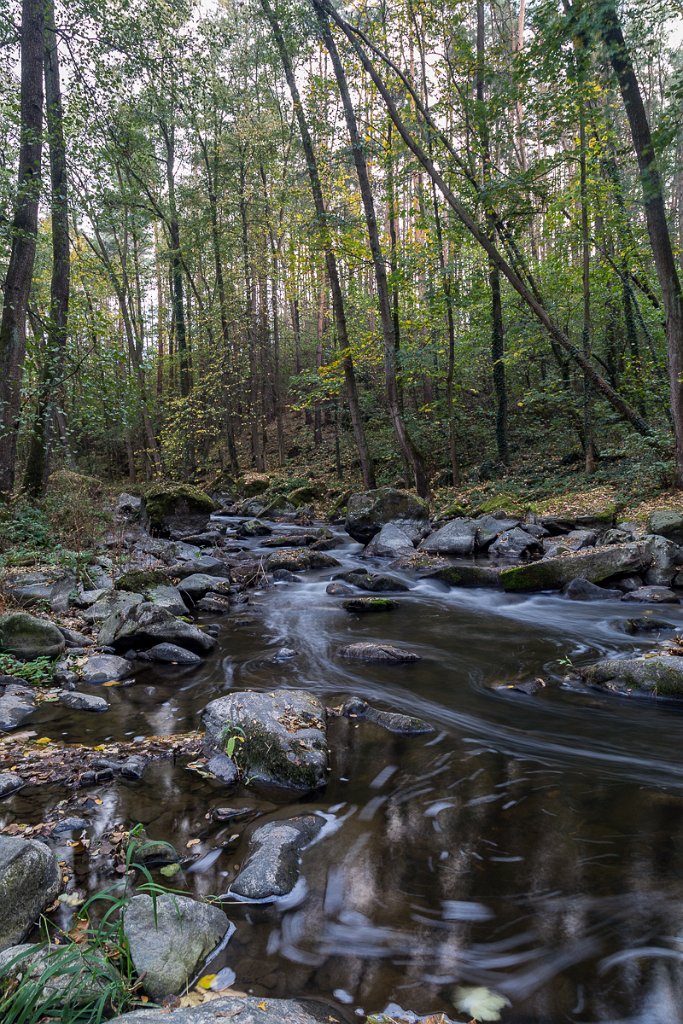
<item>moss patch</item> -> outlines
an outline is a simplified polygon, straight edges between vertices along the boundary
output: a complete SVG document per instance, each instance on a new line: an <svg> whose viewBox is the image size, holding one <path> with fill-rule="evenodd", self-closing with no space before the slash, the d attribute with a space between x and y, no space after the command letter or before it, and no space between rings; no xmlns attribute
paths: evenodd
<svg viewBox="0 0 683 1024"><path fill-rule="evenodd" d="M217 509L215 502L203 491L185 482L151 486L145 493L145 506L151 525L156 528L162 527L166 518L177 511L186 510L197 512L205 512L207 516Z"/></svg>
<svg viewBox="0 0 683 1024"><path fill-rule="evenodd" d="M168 585L171 581L171 577L166 569L136 569L123 574L115 583L116 590L142 594L158 585Z"/></svg>

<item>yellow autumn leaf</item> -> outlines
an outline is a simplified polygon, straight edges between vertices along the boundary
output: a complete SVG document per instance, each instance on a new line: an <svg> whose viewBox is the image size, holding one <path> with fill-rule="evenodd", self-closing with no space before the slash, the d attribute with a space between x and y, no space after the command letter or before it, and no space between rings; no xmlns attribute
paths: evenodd
<svg viewBox="0 0 683 1024"><path fill-rule="evenodd" d="M197 983L198 987L203 989L208 990L216 977L216 974L208 974L201 977Z"/></svg>
<svg viewBox="0 0 683 1024"><path fill-rule="evenodd" d="M51 743L53 741L48 737L42 737L36 740L35 739L35 744L38 745L46 745Z"/></svg>
<svg viewBox="0 0 683 1024"><path fill-rule="evenodd" d="M265 1010L267 1009L267 1005L265 1001L263 1000L257 1004L258 1009L266 1011Z"/></svg>
<svg viewBox="0 0 683 1024"><path fill-rule="evenodd" d="M198 838L194 838L190 840L186 843L186 848L191 848L200 843L200 840Z"/></svg>
<svg viewBox="0 0 683 1024"><path fill-rule="evenodd" d="M106 749L106 745L102 743L97 745L93 748L96 751L103 751Z"/></svg>

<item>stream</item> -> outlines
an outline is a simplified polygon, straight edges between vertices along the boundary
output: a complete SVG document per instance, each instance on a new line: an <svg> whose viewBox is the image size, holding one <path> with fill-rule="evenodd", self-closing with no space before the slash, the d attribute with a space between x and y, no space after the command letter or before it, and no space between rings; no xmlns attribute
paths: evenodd
<svg viewBox="0 0 683 1024"><path fill-rule="evenodd" d="M236 988L269 997L322 997L335 1017L351 1021L397 1006L423 1013L442 1011L460 1021L452 996L458 985L484 985L510 998L502 1020L516 1024L618 1024L679 1024L683 1017L683 713L676 703L617 698L562 688L566 667L652 648L657 636L629 637L618 624L643 612L616 602L580 602L553 595L508 595L493 589L462 589L396 572L411 589L397 596L398 610L363 616L350 615L325 588L334 574L355 566L386 571L386 561L360 559L361 546L337 528L338 547L331 552L343 565L249 593L250 603L227 617L200 619L221 625L217 649L196 670L156 666L137 671L135 685L109 689L110 711L102 716L71 712L58 705L43 705L29 723L41 736L92 744L196 729L203 706L232 689L309 688L333 707L353 693L378 706L423 717L437 730L428 736L399 737L365 722L341 718L330 720L331 776L325 791L301 800L247 786L235 791L168 761L151 764L142 782L120 781L91 790L103 801L87 813L95 838L115 823L143 823L150 838L169 840L181 853L198 854L179 884L196 895L225 894L257 825L306 811L323 811L330 825L303 855L301 881L289 898L271 905L225 904L236 931L207 970L233 969ZM357 664L336 657L337 647L359 640L386 641L421 654L421 662L392 666ZM24 790L2 803L0 821L40 822L66 793L56 786ZM71 861L79 887L89 893L112 883L101 861L63 846L58 855ZM535 697L491 686L539 677L548 683ZM211 820L213 807L253 809L240 823ZM656 608L656 615L683 628L683 607ZM282 663L272 660L281 647L294 648L298 656ZM244 543L257 555L269 553L258 538Z"/></svg>

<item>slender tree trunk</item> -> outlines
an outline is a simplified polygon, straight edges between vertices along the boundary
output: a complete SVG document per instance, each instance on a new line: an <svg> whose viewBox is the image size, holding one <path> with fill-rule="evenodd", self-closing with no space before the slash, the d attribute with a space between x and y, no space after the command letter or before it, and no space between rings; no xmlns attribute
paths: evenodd
<svg viewBox="0 0 683 1024"><path fill-rule="evenodd" d="M13 490L16 472L16 448L19 423L21 385L26 345L26 317L36 249L42 142L44 37L44 0L22 0L20 114L21 120L17 195L11 229L12 244L9 263L5 279L2 315L0 322L0 497L7 497Z"/></svg>
<svg viewBox="0 0 683 1024"><path fill-rule="evenodd" d="M166 150L166 171L169 211L167 222L170 252L171 284L171 301L175 331L176 350L178 355L180 392L183 397L189 396L191 383L187 340L183 272L180 238L180 232L175 193L175 147L174 128L161 121L160 126Z"/></svg>
<svg viewBox="0 0 683 1024"><path fill-rule="evenodd" d="M376 487L374 468L367 444L360 405L355 370L350 350L343 295L336 258L334 254L315 151L303 108L291 60L281 28L268 0L261 0L261 6L272 30L280 56L294 107L307 166L317 223L325 253L325 264L330 287L334 319L338 345L342 355L346 394L354 437L360 460L363 483L366 488ZM298 298L293 300L292 317L295 340L295 365L297 374L301 372L301 336Z"/></svg>
<svg viewBox="0 0 683 1024"><path fill-rule="evenodd" d="M390 418L401 454L412 469L416 489L419 495L429 497L429 484L422 457L409 435L401 412L396 370L396 343L385 262L381 247L372 192L366 160L346 77L329 25L324 9L317 0L312 0L318 19L325 47L330 55L339 89L352 148L364 211L376 282L384 347L384 359L387 400Z"/></svg>
<svg viewBox="0 0 683 1024"><path fill-rule="evenodd" d="M590 252L590 235L587 182L587 155L585 121L585 113L582 105L579 116L580 181L582 260L583 312L582 337L582 352L587 361L591 361L591 333ZM585 472L592 475L595 471L595 454L591 383L584 371L583 382L583 429L585 464Z"/></svg>

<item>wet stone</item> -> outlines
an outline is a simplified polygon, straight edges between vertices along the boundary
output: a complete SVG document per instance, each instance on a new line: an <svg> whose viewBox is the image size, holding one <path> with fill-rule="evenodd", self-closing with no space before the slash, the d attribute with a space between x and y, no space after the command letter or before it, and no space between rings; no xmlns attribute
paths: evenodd
<svg viewBox="0 0 683 1024"><path fill-rule="evenodd" d="M679 596L672 590L664 586L645 586L629 592L622 596L621 600L625 602L630 602L679 604Z"/></svg>
<svg viewBox="0 0 683 1024"><path fill-rule="evenodd" d="M399 602L386 598L356 598L343 601L343 608L350 613L359 614L367 614L378 613L393 610L399 607Z"/></svg>
<svg viewBox="0 0 683 1024"><path fill-rule="evenodd" d="M8 731L18 727L35 711L35 695L33 689L25 684L22 680L16 680L12 677L2 676L0 680L0 687L2 691L0 695L0 731Z"/></svg>
<svg viewBox="0 0 683 1024"><path fill-rule="evenodd" d="M125 658L114 655L97 655L87 659L82 668L82 679L84 683L89 684L103 683L109 681L120 681L130 675L132 671L131 664Z"/></svg>
<svg viewBox="0 0 683 1024"><path fill-rule="evenodd" d="M335 581L327 585L326 590L326 594L333 596L351 596L354 592L353 587L343 582Z"/></svg>
<svg viewBox="0 0 683 1024"><path fill-rule="evenodd" d="M225 753L217 752L207 761L206 768L215 778L227 785L235 785L239 780L240 775L239 770L235 762L229 757Z"/></svg>
<svg viewBox="0 0 683 1024"><path fill-rule="evenodd" d="M202 657L177 645L169 643L162 643L153 646L146 653L148 659L156 662L176 664L186 666L192 666L202 663Z"/></svg>
<svg viewBox="0 0 683 1024"><path fill-rule="evenodd" d="M246 860L229 889L230 895L252 900L269 901L286 895L291 892L299 878L299 865L301 852L317 837L325 824L324 818L313 815L304 815L281 821L273 821L259 827L252 835Z"/></svg>
<svg viewBox="0 0 683 1024"><path fill-rule="evenodd" d="M108 702L103 698L98 696L72 691L62 691L59 696L59 703L72 710L88 712L101 713L106 712L109 708Z"/></svg>
<svg viewBox="0 0 683 1024"><path fill-rule="evenodd" d="M343 658L373 664L390 664L411 663L421 661L421 656L414 652L405 650L389 644L382 644L367 642L360 642L338 648L337 655Z"/></svg>
<svg viewBox="0 0 683 1024"><path fill-rule="evenodd" d="M397 712L386 712L375 708L359 697L351 697L343 705L341 711L342 716L348 718L359 718L373 723L390 732L402 735L416 735L432 733L435 729L422 719Z"/></svg>
<svg viewBox="0 0 683 1024"><path fill-rule="evenodd" d="M21 789L25 784L23 779L17 774L13 772L0 772L0 799L11 795Z"/></svg>
<svg viewBox="0 0 683 1024"><path fill-rule="evenodd" d="M622 598L622 592L617 589L604 588L592 583L587 580L578 578L570 582L565 588L563 592L566 596L574 600L587 601L610 600L618 600Z"/></svg>

